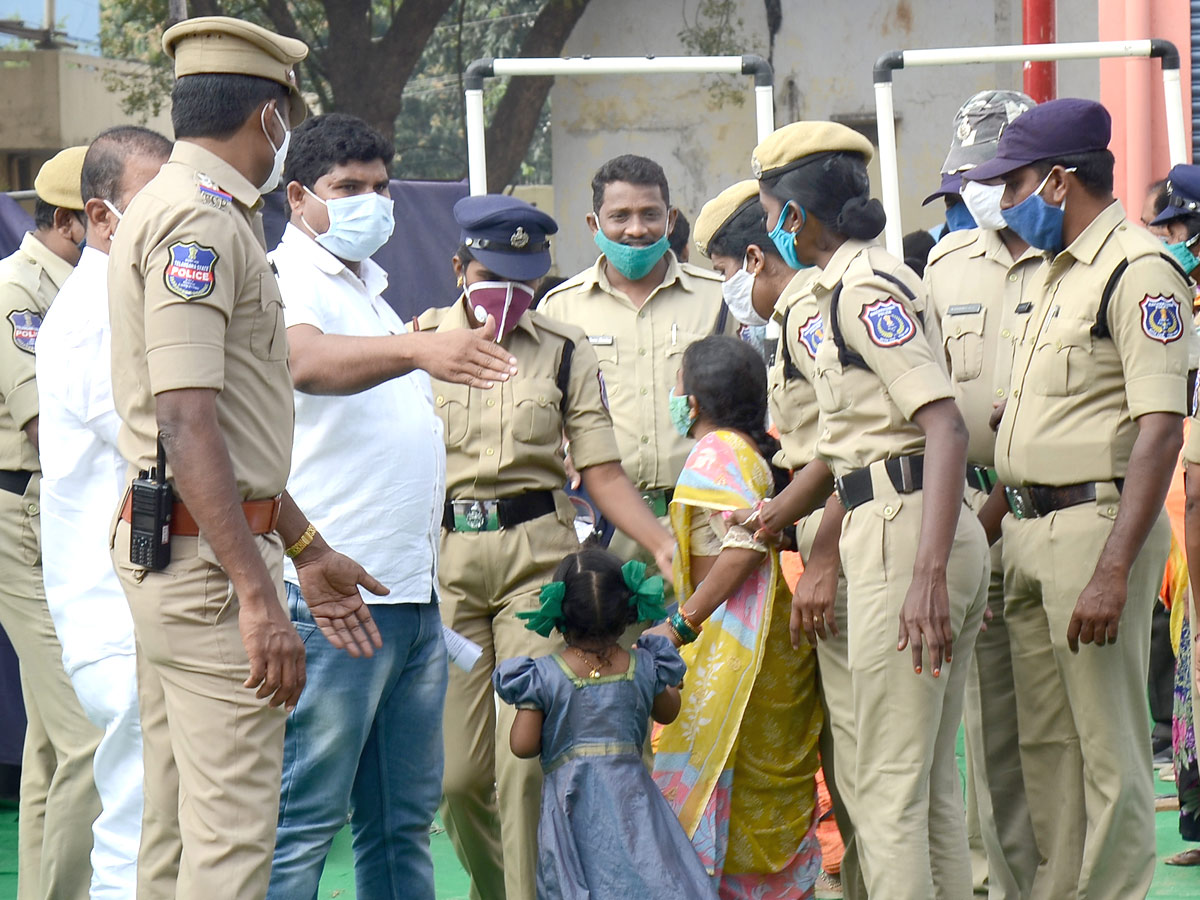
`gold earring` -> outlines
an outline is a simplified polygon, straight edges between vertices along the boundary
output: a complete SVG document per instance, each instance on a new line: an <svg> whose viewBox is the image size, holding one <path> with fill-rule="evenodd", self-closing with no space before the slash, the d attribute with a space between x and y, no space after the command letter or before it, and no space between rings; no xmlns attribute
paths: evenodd
<svg viewBox="0 0 1200 900"><path fill-rule="evenodd" d="M457 286L461 288L464 284L464 280L463 276L459 275L457 279Z"/></svg>

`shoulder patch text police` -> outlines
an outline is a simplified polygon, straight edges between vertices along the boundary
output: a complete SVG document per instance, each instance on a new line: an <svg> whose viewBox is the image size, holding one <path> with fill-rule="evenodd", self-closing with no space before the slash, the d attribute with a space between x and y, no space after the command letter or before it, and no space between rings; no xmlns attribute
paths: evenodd
<svg viewBox="0 0 1200 900"><path fill-rule="evenodd" d="M36 340L42 323L42 317L34 311L26 309L13 311L7 317L13 328L13 343L17 348L29 353L35 353Z"/></svg>
<svg viewBox="0 0 1200 900"><path fill-rule="evenodd" d="M1139 305L1142 312L1141 323L1143 332L1151 339L1166 344L1179 339L1183 333L1183 325L1179 305L1173 296L1146 295Z"/></svg>
<svg viewBox="0 0 1200 900"><path fill-rule="evenodd" d="M810 357L815 360L816 353L823 340L823 322L819 314L812 316L801 325L797 336Z"/></svg>
<svg viewBox="0 0 1200 900"><path fill-rule="evenodd" d="M915 324L903 305L893 297L868 303L862 310L859 317L866 327L867 334L871 341L878 346L888 348L902 345L912 338L916 332Z"/></svg>
<svg viewBox="0 0 1200 900"><path fill-rule="evenodd" d="M169 247L170 258L164 272L164 283L169 291L187 301L205 297L212 293L215 286L215 266L219 257L215 249L201 245L195 242L176 242Z"/></svg>

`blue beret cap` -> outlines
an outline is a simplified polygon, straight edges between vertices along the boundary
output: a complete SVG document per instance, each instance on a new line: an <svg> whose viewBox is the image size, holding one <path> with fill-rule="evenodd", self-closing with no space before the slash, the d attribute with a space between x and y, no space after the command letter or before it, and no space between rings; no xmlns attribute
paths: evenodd
<svg viewBox="0 0 1200 900"><path fill-rule="evenodd" d="M1167 182L1167 205L1162 212L1152 220L1151 225L1160 225L1185 216L1200 216L1200 166L1182 164L1174 167L1169 172Z"/></svg>
<svg viewBox="0 0 1200 900"><path fill-rule="evenodd" d="M461 229L461 241L478 262L502 278L517 281L530 281L546 274L550 266L549 235L557 233L558 225L552 217L527 202L511 196L488 194L461 198L454 206L454 216Z"/></svg>
<svg viewBox="0 0 1200 900"><path fill-rule="evenodd" d="M1032 108L1015 118L1004 131L998 142L996 157L962 173L966 180L985 180L1005 175L1022 167L1038 161L1107 149L1111 136L1111 116L1101 104L1086 99L1064 98L1047 102Z"/></svg>

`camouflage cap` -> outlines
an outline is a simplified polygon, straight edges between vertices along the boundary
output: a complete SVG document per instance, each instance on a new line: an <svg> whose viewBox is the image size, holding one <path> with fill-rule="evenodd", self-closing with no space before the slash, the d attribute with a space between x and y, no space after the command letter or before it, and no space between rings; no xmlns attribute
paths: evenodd
<svg viewBox="0 0 1200 900"><path fill-rule="evenodd" d="M965 102L955 115L953 136L949 152L941 168L942 174L963 172L991 159L996 155L998 141L1009 124L1024 112L1036 105L1032 98L1021 92L1005 90L985 90L977 93Z"/></svg>

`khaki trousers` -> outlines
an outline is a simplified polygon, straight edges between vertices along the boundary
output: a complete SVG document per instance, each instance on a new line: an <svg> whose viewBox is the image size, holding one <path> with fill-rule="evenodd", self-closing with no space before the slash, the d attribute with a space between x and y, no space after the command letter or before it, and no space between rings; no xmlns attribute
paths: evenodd
<svg viewBox="0 0 1200 900"><path fill-rule="evenodd" d="M138 652L138 691L144 750L145 796L137 879L139 900L210 900L219 896L249 900L265 897L273 854L278 813L285 718L283 707L271 708L242 685L250 672L238 625L238 600L230 582L203 538L172 537L172 562L165 571L151 573L128 564L129 528L122 520L115 530L113 557L131 609ZM276 533L255 538L278 589L278 600L283 607L282 545Z"/></svg>
<svg viewBox="0 0 1200 900"><path fill-rule="evenodd" d="M441 815L459 859L472 879L471 900L535 900L537 862L537 829L540 813L542 776L539 759L518 760L510 751L509 736L516 708L496 702L490 676L499 662L517 656L543 656L563 648L557 632L550 640L526 629L516 612L538 610L540 587L549 582L559 561L579 549L573 526L573 508L560 494L558 515L546 515L510 529L476 533L443 532L439 568L442 622L482 646L483 654L469 674L451 665L444 718L445 769Z"/></svg>
<svg viewBox="0 0 1200 900"><path fill-rule="evenodd" d="M92 824L100 812L100 800L93 780L92 757L103 732L88 721L62 664L62 651L45 598L41 567L39 511L39 479L35 474L22 497L0 489L0 621L19 658L23 699L28 723L23 748L18 831L18 900L87 900L91 875Z"/></svg>
<svg viewBox="0 0 1200 900"><path fill-rule="evenodd" d="M1040 900L1134 900L1147 896L1155 865L1154 798L1146 687L1151 610L1160 586L1169 547L1169 524L1161 513L1128 575L1128 597L1115 646L1081 645L1077 655L1070 652L1065 634L1078 597L1092 576L1116 514L1118 499L1114 489L1111 496L1026 521L1006 516L1003 523L1006 615L1011 641L1020 735L1020 754L1041 861L1031 895Z"/></svg>
<svg viewBox="0 0 1200 900"><path fill-rule="evenodd" d="M991 574L988 585L987 603L993 618L976 640L974 662L968 675L964 704L964 725L968 775L966 783L969 833L975 825L982 846L989 900L1025 900L1030 894L1039 858L1026 796L1019 754L1016 699L1010 639L1004 616L1004 576L1001 540L991 547ZM987 498L986 493L968 487L967 503L976 514Z"/></svg>
<svg viewBox="0 0 1200 900"><path fill-rule="evenodd" d="M977 519L964 504L959 516L947 572L953 640L953 663L943 666L940 677L933 679L927 656L920 676L913 672L911 651L896 652L900 613L911 581L923 508L922 492L899 496L884 475L874 474L875 499L846 514L840 545L849 598L849 654L857 738L855 765L855 797L863 812L855 821L866 882L872 900L966 900L972 893L961 786L955 756L955 744L962 713L963 694L986 601L988 567L986 538Z"/></svg>
<svg viewBox="0 0 1200 900"><path fill-rule="evenodd" d="M855 729L853 691L848 656L847 586L843 573L839 578L835 607L835 618L839 631L839 636L830 635L817 643L818 670L825 716L820 739L821 759L837 825L844 847L840 876L845 900L866 900L867 892L859 858L858 843L854 823L856 733ZM802 559L807 560L824 511L818 510L797 523L798 549Z"/></svg>

